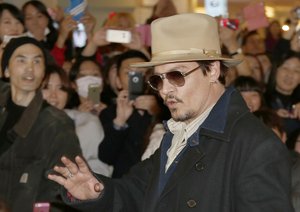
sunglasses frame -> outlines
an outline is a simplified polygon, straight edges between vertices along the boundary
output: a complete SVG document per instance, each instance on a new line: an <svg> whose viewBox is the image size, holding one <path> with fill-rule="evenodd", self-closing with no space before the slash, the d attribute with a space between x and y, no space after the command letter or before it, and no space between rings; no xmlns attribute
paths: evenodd
<svg viewBox="0 0 300 212"><path fill-rule="evenodd" d="M189 71L184 73L180 71L172 71L160 74L155 74L151 76L147 82L153 90L158 91L161 89L160 87L160 89L156 88L151 84L150 80L152 76L159 76L161 79L163 83L164 78L165 79L167 79L169 83L177 87L181 87L184 86L185 82L185 79L184 78L190 74L194 72L201 67L199 66L196 67ZM184 81L183 85L180 85L180 86L170 82L167 76L168 73L172 73L170 72L176 72L180 73L184 80Z"/></svg>

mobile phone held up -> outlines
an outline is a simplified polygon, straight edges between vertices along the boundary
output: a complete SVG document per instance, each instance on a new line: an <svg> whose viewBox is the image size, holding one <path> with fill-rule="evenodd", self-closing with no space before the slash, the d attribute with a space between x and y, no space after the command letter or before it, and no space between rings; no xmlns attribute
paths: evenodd
<svg viewBox="0 0 300 212"><path fill-rule="evenodd" d="M239 26L239 20L237 19L221 18L220 21L220 26L225 27L226 27L233 30L237 30Z"/></svg>
<svg viewBox="0 0 300 212"><path fill-rule="evenodd" d="M46 202L38 202L40 203L35 203L34 205L33 212L50 212L50 203Z"/></svg>
<svg viewBox="0 0 300 212"><path fill-rule="evenodd" d="M142 72L136 71L132 71L128 72L128 86L129 96L129 100L133 100L137 97L143 94L144 92L144 76Z"/></svg>
<svg viewBox="0 0 300 212"><path fill-rule="evenodd" d="M88 88L88 99L92 101L94 105L96 105L100 103L100 97L101 89L101 85L97 84L90 84Z"/></svg>
<svg viewBox="0 0 300 212"><path fill-rule="evenodd" d="M106 32L106 39L108 42L117 43L130 43L131 41L131 32L126 30L107 29Z"/></svg>
<svg viewBox="0 0 300 212"><path fill-rule="evenodd" d="M74 30L72 35L73 39L74 46L80 48L84 47L86 44L87 36L86 34L84 25L82 23L78 23L77 28Z"/></svg>

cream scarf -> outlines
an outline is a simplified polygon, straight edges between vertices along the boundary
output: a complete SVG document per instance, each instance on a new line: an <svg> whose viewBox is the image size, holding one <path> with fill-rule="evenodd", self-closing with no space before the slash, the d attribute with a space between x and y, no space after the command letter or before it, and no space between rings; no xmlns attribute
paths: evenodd
<svg viewBox="0 0 300 212"><path fill-rule="evenodd" d="M168 149L167 154L168 158L167 162L165 166L165 171L166 173L168 169L174 160L181 151L186 146L188 138L195 132L208 116L214 105L213 105L207 109L203 113L190 123L188 125L183 122L177 122L172 119L170 119L167 123L169 129L174 135L172 139L172 143L170 148Z"/></svg>

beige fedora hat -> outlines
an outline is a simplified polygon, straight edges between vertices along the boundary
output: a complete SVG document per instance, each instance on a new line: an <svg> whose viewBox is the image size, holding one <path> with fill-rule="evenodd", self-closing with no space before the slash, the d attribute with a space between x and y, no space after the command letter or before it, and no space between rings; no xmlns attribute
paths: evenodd
<svg viewBox="0 0 300 212"><path fill-rule="evenodd" d="M167 63L188 61L209 60L219 60L224 61L224 64L229 67L239 64L242 60L233 59L222 55L220 44L217 21L209 15L197 13L186 13L157 19L151 23L152 46L152 57L150 62L136 63L131 65L134 67L148 67L155 66Z"/></svg>

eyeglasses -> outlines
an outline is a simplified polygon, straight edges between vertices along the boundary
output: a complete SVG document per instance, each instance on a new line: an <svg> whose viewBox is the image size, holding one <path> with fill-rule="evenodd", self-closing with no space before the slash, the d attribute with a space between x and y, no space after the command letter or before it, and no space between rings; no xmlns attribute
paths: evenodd
<svg viewBox="0 0 300 212"><path fill-rule="evenodd" d="M179 71L171 71L166 73L153 75L149 78L148 83L151 87L153 89L157 91L161 90L163 86L163 80L166 79L167 79L169 83L177 87L181 87L184 86L185 82L185 77L197 70L200 66L197 66L197 67L185 73L183 73Z"/></svg>

